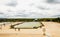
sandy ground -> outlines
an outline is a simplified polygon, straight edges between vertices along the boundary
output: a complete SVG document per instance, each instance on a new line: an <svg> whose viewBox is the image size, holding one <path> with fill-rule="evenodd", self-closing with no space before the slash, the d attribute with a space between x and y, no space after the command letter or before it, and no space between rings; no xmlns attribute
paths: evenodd
<svg viewBox="0 0 60 37"><path fill-rule="evenodd" d="M45 24L46 30L46 34L47 36L56 37L60 37L60 23L54 22L42 22Z"/></svg>
<svg viewBox="0 0 60 37"><path fill-rule="evenodd" d="M41 28L35 29L22 29L19 31L17 30L16 32L14 29L10 29L10 25L12 24L16 24L17 22L13 23L14 22L11 23L7 23L9 24L4 27L3 25L1 30L0 28L0 37L55 37L60 37L60 23L52 22L43 22L43 24L45 25L46 33L45 31L46 35L44 36L43 33L43 32ZM19 23L20 22L18 22L18 23Z"/></svg>

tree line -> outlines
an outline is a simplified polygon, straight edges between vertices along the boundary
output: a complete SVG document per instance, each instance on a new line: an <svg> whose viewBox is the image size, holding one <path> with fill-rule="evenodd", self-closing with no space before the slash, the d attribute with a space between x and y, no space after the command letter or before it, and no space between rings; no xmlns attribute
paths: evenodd
<svg viewBox="0 0 60 37"><path fill-rule="evenodd" d="M0 18L0 22L17 22L24 21L28 22L37 21L49 21L56 22L60 22L60 18L59 17L57 18L37 18L37 20L33 19L35 18L31 19L33 18L29 19L31 18L25 19L27 18L22 18L12 19Z"/></svg>

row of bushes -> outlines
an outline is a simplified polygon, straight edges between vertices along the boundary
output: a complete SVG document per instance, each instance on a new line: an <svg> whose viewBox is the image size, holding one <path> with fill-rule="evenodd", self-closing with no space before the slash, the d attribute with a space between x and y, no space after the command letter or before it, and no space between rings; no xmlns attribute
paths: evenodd
<svg viewBox="0 0 60 37"><path fill-rule="evenodd" d="M20 22L18 21L24 21L28 22L33 21L51 21L56 22L60 22L60 18L59 17L57 18L39 18L36 20L31 18L30 20L29 18L27 19L22 18L24 19L21 18L17 19L2 19L1 17L0 22L18 22L16 21Z"/></svg>

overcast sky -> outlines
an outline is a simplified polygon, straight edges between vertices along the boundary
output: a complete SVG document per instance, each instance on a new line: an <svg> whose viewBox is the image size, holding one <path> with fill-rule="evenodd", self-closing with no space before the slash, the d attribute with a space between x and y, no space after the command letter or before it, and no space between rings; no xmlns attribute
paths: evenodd
<svg viewBox="0 0 60 37"><path fill-rule="evenodd" d="M52 17L59 17L60 15L60 0L0 0L0 18L44 18L49 17L47 18Z"/></svg>

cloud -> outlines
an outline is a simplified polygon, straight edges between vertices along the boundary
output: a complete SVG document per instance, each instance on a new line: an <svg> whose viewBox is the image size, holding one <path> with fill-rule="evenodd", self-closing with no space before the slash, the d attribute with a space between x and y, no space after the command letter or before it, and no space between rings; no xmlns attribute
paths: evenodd
<svg viewBox="0 0 60 37"><path fill-rule="evenodd" d="M3 15L5 13L0 12L0 15Z"/></svg>
<svg viewBox="0 0 60 37"><path fill-rule="evenodd" d="M4 13L2 12L0 12L0 18L2 18L6 17Z"/></svg>
<svg viewBox="0 0 60 37"><path fill-rule="evenodd" d="M22 18L20 17L25 18L40 18L45 17L47 16L42 13L37 13L39 12L35 13L37 12L31 12L23 11L19 11L13 12L15 11L8 11L5 13L6 12L2 12L5 14L1 15L0 14L0 18L4 17L5 18L18 18L16 17Z"/></svg>
<svg viewBox="0 0 60 37"><path fill-rule="evenodd" d="M50 17L50 16L54 16L54 15L60 15L59 11L60 12L60 4L49 4L53 2L54 3L52 0L50 0L50 3L47 3L46 0L18 0L16 1L16 0L6 0L5 2L4 0L2 1L3 3L2 5L0 1L0 18L5 17L5 18L16 18L19 17L19 18L22 18L23 17L24 18L25 17L25 18L29 18L30 17L30 18L43 18L43 17ZM13 7L16 6L16 7ZM17 4L19 4L17 5ZM1 0L0 0L1 1ZM3 1L4 1L4 2Z"/></svg>
<svg viewBox="0 0 60 37"><path fill-rule="evenodd" d="M48 3L60 3L60 0L48 0Z"/></svg>
<svg viewBox="0 0 60 37"><path fill-rule="evenodd" d="M45 7L39 6L36 7L39 9L44 10L48 10L50 9Z"/></svg>
<svg viewBox="0 0 60 37"><path fill-rule="evenodd" d="M17 1L15 0L9 0L11 1L7 1L6 5L9 6L16 6L17 5Z"/></svg>

